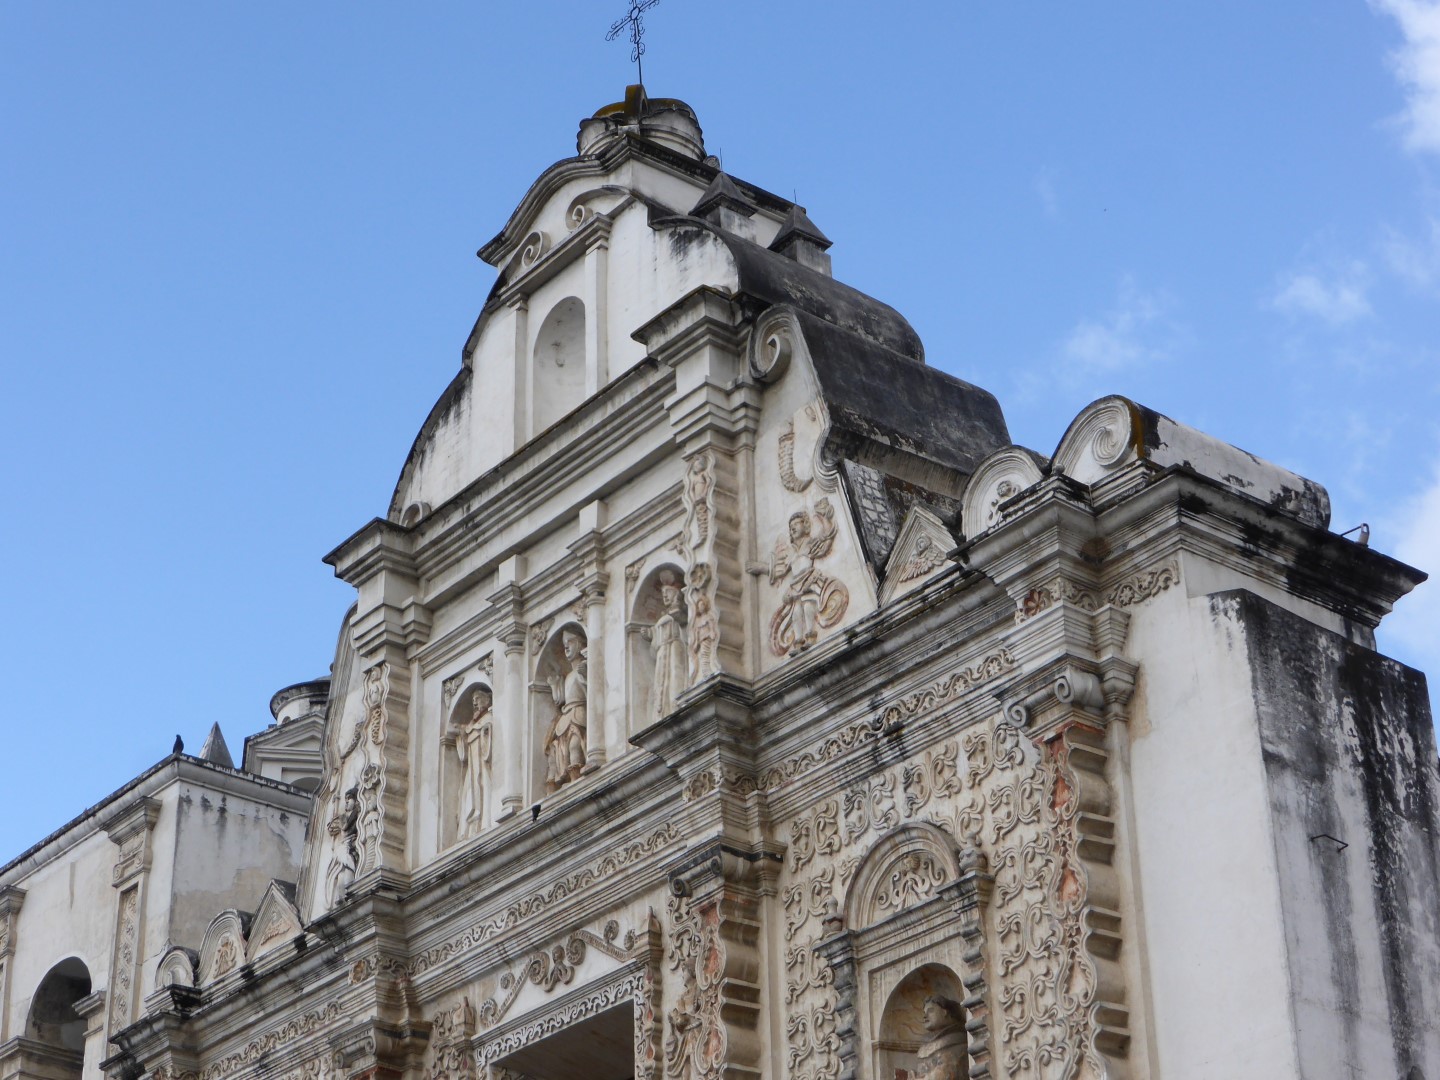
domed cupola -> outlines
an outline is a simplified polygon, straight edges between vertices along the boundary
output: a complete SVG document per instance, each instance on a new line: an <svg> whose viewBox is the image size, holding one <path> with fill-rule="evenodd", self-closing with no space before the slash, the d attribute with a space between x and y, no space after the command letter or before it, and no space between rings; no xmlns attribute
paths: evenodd
<svg viewBox="0 0 1440 1080"><path fill-rule="evenodd" d="M702 131L695 113L687 104L677 99L649 98L642 85L629 85L624 101L605 106L581 122L577 139L577 150L580 155L598 155L627 135L634 135L663 145L697 161L706 158Z"/></svg>

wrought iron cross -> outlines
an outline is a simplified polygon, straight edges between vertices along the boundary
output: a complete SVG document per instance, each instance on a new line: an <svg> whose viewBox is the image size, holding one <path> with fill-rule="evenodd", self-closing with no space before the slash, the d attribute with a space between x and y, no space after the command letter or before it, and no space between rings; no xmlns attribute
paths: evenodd
<svg viewBox="0 0 1440 1080"><path fill-rule="evenodd" d="M615 22L606 34L606 41L613 41L628 28L632 45L631 60L637 64L637 80L643 86L643 65L641 59L645 51L643 40L643 27L642 14L656 4L660 0L630 0L628 13L625 17Z"/></svg>

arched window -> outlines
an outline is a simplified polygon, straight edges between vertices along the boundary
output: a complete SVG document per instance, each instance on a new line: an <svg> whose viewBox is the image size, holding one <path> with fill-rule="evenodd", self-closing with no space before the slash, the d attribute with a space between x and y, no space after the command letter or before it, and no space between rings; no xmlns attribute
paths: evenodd
<svg viewBox="0 0 1440 1080"><path fill-rule="evenodd" d="M532 434L538 434L553 424L581 403L585 396L586 376L585 337L585 307L581 300L572 296L562 300L551 309L541 324L533 345L532 362Z"/></svg>
<svg viewBox="0 0 1440 1080"><path fill-rule="evenodd" d="M55 965L42 980L32 997L26 1025L26 1036L36 1044L45 1057L46 1075L68 1079L81 1077L84 1059L86 1022L75 1009L75 1005L92 993L90 973L86 965L77 958L71 957Z"/></svg>

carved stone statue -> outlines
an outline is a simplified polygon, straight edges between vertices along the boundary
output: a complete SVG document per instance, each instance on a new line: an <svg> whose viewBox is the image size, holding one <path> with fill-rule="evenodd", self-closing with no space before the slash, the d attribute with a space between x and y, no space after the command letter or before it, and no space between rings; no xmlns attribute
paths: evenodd
<svg viewBox="0 0 1440 1080"><path fill-rule="evenodd" d="M492 757L493 731L491 716L493 697L488 689L479 686L471 696L472 714L468 721L455 726L455 748L462 770L458 815L458 835L461 840L477 835L482 828L483 797Z"/></svg>
<svg viewBox="0 0 1440 1080"><path fill-rule="evenodd" d="M683 987L681 995L668 1014L668 1023L663 1048L666 1077L691 1080L697 1072L697 1058L702 1049L699 1043L702 1027L699 1011L699 996L695 977L688 967L683 970Z"/></svg>
<svg viewBox="0 0 1440 1080"><path fill-rule="evenodd" d="M719 622L710 597L697 589L694 597L690 631L691 677L689 685L693 685L717 672L716 651L719 641Z"/></svg>
<svg viewBox="0 0 1440 1080"><path fill-rule="evenodd" d="M360 857L358 824L360 813L358 787L352 786L344 792L342 810L328 822L327 831L337 841L336 850L327 869L327 897L330 905L334 906L342 901L357 872Z"/></svg>
<svg viewBox="0 0 1440 1080"><path fill-rule="evenodd" d="M643 632L653 646L655 657L653 686L654 718L663 718L674 710L677 696L688 686L688 649L680 584L673 574L665 571L660 575L659 584L662 612L653 625Z"/></svg>
<svg viewBox="0 0 1440 1080"><path fill-rule="evenodd" d="M713 460L709 452L702 452L691 458L688 464L684 492L687 513L686 536L691 546L698 551L706 544L710 534L710 497L714 487Z"/></svg>
<svg viewBox="0 0 1440 1080"><path fill-rule="evenodd" d="M968 1060L963 1008L959 1003L947 997L933 995L926 998L923 1006L924 1028L929 1038L919 1047L917 1068L909 1080L964 1080L968 1075ZM898 1076L896 1080L907 1080Z"/></svg>
<svg viewBox="0 0 1440 1080"><path fill-rule="evenodd" d="M545 737L543 747L546 758L546 791L551 793L580 776L586 761L587 739L587 685L586 640L580 631L566 627L561 636L564 654L569 670L562 676L551 676L547 679L557 710Z"/></svg>
<svg viewBox="0 0 1440 1080"><path fill-rule="evenodd" d="M770 632L771 647L776 655L788 655L810 647L818 640L819 630L836 625L848 609L849 595L845 586L817 568L816 562L832 552L838 530L830 500L821 498L815 506L813 516L804 510L793 513L788 521L788 537L777 542L769 575L771 585L787 582L780 606L772 617Z"/></svg>

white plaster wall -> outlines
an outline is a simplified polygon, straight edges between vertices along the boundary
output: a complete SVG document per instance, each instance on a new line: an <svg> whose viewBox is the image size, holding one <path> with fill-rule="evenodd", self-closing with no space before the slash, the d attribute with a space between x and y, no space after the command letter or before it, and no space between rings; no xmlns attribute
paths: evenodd
<svg viewBox="0 0 1440 1080"><path fill-rule="evenodd" d="M1300 1076L1289 1010L1290 991L1271 821L1244 640L1212 615L1208 601L1171 589L1133 612L1128 653L1141 662L1143 673L1132 705L1131 752L1137 882L1144 914L1143 932L1158 1077L1214 1075L1261 1080Z"/></svg>
<svg viewBox="0 0 1440 1080"><path fill-rule="evenodd" d="M167 805L173 805L176 834L172 907L168 940L147 941L143 993L153 991L156 968L168 944L181 944L198 949L211 919L229 906L253 912L272 878L294 882L298 878L306 823L306 816L270 806L249 797L182 780L167 790Z"/></svg>
<svg viewBox="0 0 1440 1080"><path fill-rule="evenodd" d="M473 376L469 386L446 411L423 448L423 458L404 487L400 505L422 501L438 507L539 432L515 427L516 413L529 417L523 382L535 336L550 309L563 298L574 295L586 303L587 327L597 316L586 280L586 256L579 249L566 267L528 293L524 332L517 334L516 313L509 307L493 311L482 329L472 362ZM630 336L638 327L701 284L734 289L738 279L726 247L710 234L697 232L689 245L672 246L670 230L651 230L644 205L634 203L618 213L608 244L604 321L605 365L609 382L645 358L645 349ZM562 230L551 235L557 242L565 237L563 215L571 197L585 188L567 185L542 211L541 219ZM543 395L545 387L536 385L530 392ZM517 336L525 355L516 356ZM703 189L693 189L692 204Z"/></svg>
<svg viewBox="0 0 1440 1080"><path fill-rule="evenodd" d="M61 856L13 883L27 892L16 922L14 953L10 961L10 997L6 1026L10 1036L23 1035L32 997L45 975L61 960L77 956L89 969L93 990L109 987L114 933L116 894L111 884L111 872L119 849L103 831L94 831Z"/></svg>

